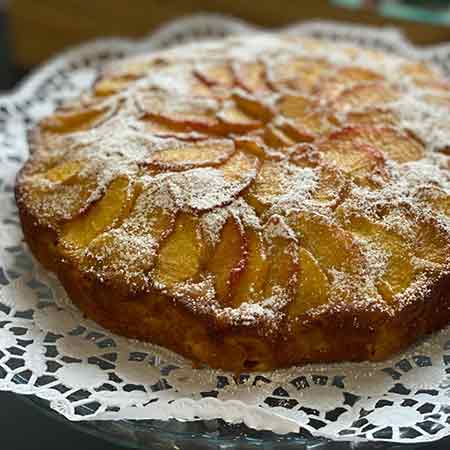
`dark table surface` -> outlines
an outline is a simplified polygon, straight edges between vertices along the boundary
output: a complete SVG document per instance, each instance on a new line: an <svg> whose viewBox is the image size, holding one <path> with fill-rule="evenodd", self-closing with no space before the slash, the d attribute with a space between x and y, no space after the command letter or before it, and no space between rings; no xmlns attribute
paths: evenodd
<svg viewBox="0 0 450 450"><path fill-rule="evenodd" d="M0 392L0 425L1 429L0 440L0 450L111 450L123 450L123 448L83 433L72 427L68 421L55 419L48 416L27 401L14 394L6 392ZM21 70L15 68L12 62L5 18L0 13L0 57L2 62L0 66L0 92L13 88L24 74ZM418 447L418 450L450 450L450 438L437 443ZM396 447L407 449L412 448L409 446Z"/></svg>

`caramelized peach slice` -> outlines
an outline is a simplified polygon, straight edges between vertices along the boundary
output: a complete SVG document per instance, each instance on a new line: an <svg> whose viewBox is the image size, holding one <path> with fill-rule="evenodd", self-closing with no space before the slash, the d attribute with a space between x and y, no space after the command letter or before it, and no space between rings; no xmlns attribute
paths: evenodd
<svg viewBox="0 0 450 450"><path fill-rule="evenodd" d="M143 125L145 131L153 135L160 137L171 137L186 141L199 141L208 138L208 135L190 129L189 127L182 125L168 123L164 123L159 120L153 120L147 117L141 121Z"/></svg>
<svg viewBox="0 0 450 450"><path fill-rule="evenodd" d="M304 95L296 94L286 94L281 97L277 102L277 106L282 114L287 117L301 121L305 116L309 112L310 112L317 107L317 103L310 97Z"/></svg>
<svg viewBox="0 0 450 450"><path fill-rule="evenodd" d="M420 200L427 206L433 207L433 210L437 210L441 212L446 215L450 216L450 196L443 190L437 187L433 186L424 187L417 192L416 197Z"/></svg>
<svg viewBox="0 0 450 450"><path fill-rule="evenodd" d="M220 121L217 131L222 134L233 133L247 133L253 130L259 129L262 123L240 109L233 101L225 102L223 107L219 112L217 116Z"/></svg>
<svg viewBox="0 0 450 450"><path fill-rule="evenodd" d="M147 283L147 276L154 264L157 250L160 243L173 230L174 214L161 208L155 207L145 210L145 215L136 207L122 225L98 236L88 245L83 265L88 270L93 270L100 274L103 280L109 280L121 283L125 281L134 289L139 289L145 287Z"/></svg>
<svg viewBox="0 0 450 450"><path fill-rule="evenodd" d="M231 294L239 284L241 275L245 268L247 263L247 243L242 228L233 217L226 222L221 231L218 243L206 267L207 271L213 274L216 294L222 304L229 303Z"/></svg>
<svg viewBox="0 0 450 450"><path fill-rule="evenodd" d="M68 161L52 168L43 174L45 178L54 183L65 183L71 180L77 175L81 168L81 163L78 161Z"/></svg>
<svg viewBox="0 0 450 450"><path fill-rule="evenodd" d="M242 62L241 61L233 63L232 68L237 84L247 91L253 93L260 93L267 92L269 89L266 79L266 69L264 63L260 61L256 61Z"/></svg>
<svg viewBox="0 0 450 450"><path fill-rule="evenodd" d="M111 114L112 110L110 106L104 105L103 106L85 107L70 109L63 109L40 122L43 131L60 134L69 133L86 130L98 125L106 119Z"/></svg>
<svg viewBox="0 0 450 450"><path fill-rule="evenodd" d="M191 143L179 144L154 151L151 155L150 164L163 169L178 170L185 170L196 167L210 166L214 166L224 163L235 151L232 141L226 140L207 140Z"/></svg>
<svg viewBox="0 0 450 450"><path fill-rule="evenodd" d="M318 108L318 104L310 97L299 95L294 95L285 95L279 99L278 104L281 113L290 120L283 122L285 132L293 139L297 141L308 142L313 141L321 134L329 130L332 126L330 119L330 114L327 110Z"/></svg>
<svg viewBox="0 0 450 450"><path fill-rule="evenodd" d="M212 62L197 65L194 72L197 77L202 81L209 86L216 86L220 87L231 88L234 84L235 80L233 72L231 66L228 62Z"/></svg>
<svg viewBox="0 0 450 450"><path fill-rule="evenodd" d="M302 167L309 167L313 168L319 166L323 161L322 154L314 144L305 143L301 143L293 147L290 156L290 161L296 165Z"/></svg>
<svg viewBox="0 0 450 450"><path fill-rule="evenodd" d="M250 154L246 154L245 152L238 150L229 158L227 162L223 164L220 168L223 172L223 175L226 181L249 184L256 176L260 167L259 159L255 156Z"/></svg>
<svg viewBox="0 0 450 450"><path fill-rule="evenodd" d="M300 245L310 252L324 268L340 270L350 273L356 273L362 266L363 260L361 250L356 244L351 234L346 231L336 224L329 223L322 217L312 213L303 213L296 217L292 217L292 225L297 233Z"/></svg>
<svg viewBox="0 0 450 450"><path fill-rule="evenodd" d="M296 287L296 274L298 270L298 247L296 242L291 238L285 236L272 233L271 231L267 232L270 228L279 218L273 215L266 225L266 234L268 254L268 266L265 285L264 286L264 298L294 295Z"/></svg>
<svg viewBox="0 0 450 450"><path fill-rule="evenodd" d="M334 74L320 81L315 88L315 92L322 97L331 100L335 99L343 89L345 89L354 84L369 82L380 81L384 78L379 74L371 70L362 67L354 66L345 66L347 67L342 67L336 70Z"/></svg>
<svg viewBox="0 0 450 450"><path fill-rule="evenodd" d="M284 62L273 63L268 72L268 82L277 90L291 89L303 92L310 92L317 83L319 79L331 69L331 65L327 61L320 59L315 59L302 57L298 57Z"/></svg>
<svg viewBox="0 0 450 450"><path fill-rule="evenodd" d="M332 166L324 165L320 167L319 175L319 179L316 187L312 193L312 197L316 202L335 208L345 199L349 189L348 181L345 176L343 176L339 170Z"/></svg>
<svg viewBox="0 0 450 450"><path fill-rule="evenodd" d="M396 114L392 111L388 109L376 108L370 108L363 111L352 111L347 114L344 122L348 124L355 125L362 125L389 126L393 126L397 125L399 119Z"/></svg>
<svg viewBox="0 0 450 450"><path fill-rule="evenodd" d="M339 68L336 72L336 76L342 80L342 82L365 82L378 81L383 79L383 76L369 69L363 67L355 66L348 66Z"/></svg>
<svg viewBox="0 0 450 450"><path fill-rule="evenodd" d="M375 223L361 217L354 216L344 225L346 229L350 231L357 236L364 239L380 251L384 252L387 259L384 269L377 281L377 286L380 293L386 302L391 303L396 295L401 293L411 285L415 275L411 260L412 254L409 244L404 237L380 224Z"/></svg>
<svg viewBox="0 0 450 450"><path fill-rule="evenodd" d="M302 247L299 252L299 265L300 269L298 277L297 293L293 300L290 304L288 310L290 316L298 316L306 313L310 310L320 306L328 302L329 294L330 284L326 275L313 255Z"/></svg>
<svg viewBox="0 0 450 450"><path fill-rule="evenodd" d="M214 99L196 98L184 98L178 97L174 98L153 94L140 94L137 99L137 107L143 114L143 119L149 118L174 128L177 131L193 129L191 130L207 131L217 126L217 120L216 115L219 109L218 103Z"/></svg>
<svg viewBox="0 0 450 450"><path fill-rule="evenodd" d="M96 96L107 96L115 94L124 89L130 84L139 79L151 73L151 71L157 70L167 64L165 60L158 58L150 58L138 56L130 60L115 65L115 66L107 68L96 82L93 89Z"/></svg>
<svg viewBox="0 0 450 450"><path fill-rule="evenodd" d="M162 242L153 272L153 281L157 287L168 288L174 288L177 284L194 279L200 271L205 255L205 251L203 242L200 232L200 227L198 222L198 218L188 213L180 213L176 219L172 233Z"/></svg>
<svg viewBox="0 0 450 450"><path fill-rule="evenodd" d="M295 141L292 139L281 129L272 124L268 124L264 130L264 140L266 144L270 147L277 149L291 146L295 144Z"/></svg>
<svg viewBox="0 0 450 450"><path fill-rule="evenodd" d="M322 135L332 130L333 129L333 125L329 118L329 113L325 110L318 109L305 114L305 116L294 121L290 120L286 120L282 122L282 127L286 134L296 141L301 142L311 142L317 140Z"/></svg>
<svg viewBox="0 0 450 450"><path fill-rule="evenodd" d="M414 248L414 252L415 256L434 264L442 266L448 266L450 259L450 244L448 234L440 227L436 221L430 220L426 221L420 221L415 225Z"/></svg>
<svg viewBox="0 0 450 450"><path fill-rule="evenodd" d="M111 182L102 198L91 206L85 213L63 225L60 237L60 241L63 246L70 249L83 249L97 236L111 227L115 225L126 212L130 202L129 187L129 180L125 177L119 177Z"/></svg>
<svg viewBox="0 0 450 450"><path fill-rule="evenodd" d="M369 145L347 140L334 139L335 135L332 134L329 138L318 146L324 160L335 164L340 170L354 178L364 178L371 175L378 169L382 169L385 163L383 155L379 150Z"/></svg>
<svg viewBox="0 0 450 450"><path fill-rule="evenodd" d="M260 232L252 229L247 229L245 233L248 251L247 262L240 276L239 281L236 285L234 291L232 298L232 304L236 307L245 302L249 302L256 301L262 297L262 292L266 278L268 267L268 262L264 242Z"/></svg>
<svg viewBox="0 0 450 450"><path fill-rule="evenodd" d="M370 107L383 106L387 103L395 101L399 98L399 93L396 89L385 83L377 82L373 83L359 84L346 89L337 97L333 103L333 107L338 111L347 111L353 109L362 109Z"/></svg>
<svg viewBox="0 0 450 450"><path fill-rule="evenodd" d="M242 92L237 91L233 93L232 97L237 106L245 113L251 117L261 122L266 122L270 120L274 115L274 111L266 104L262 100Z"/></svg>
<svg viewBox="0 0 450 450"><path fill-rule="evenodd" d="M424 155L424 145L416 139L411 134L389 127L374 127L368 126L366 127L348 127L338 131L329 136L329 140L336 146L344 145L348 146L359 144L366 144L382 152L386 158L391 159L400 163L421 159Z"/></svg>
<svg viewBox="0 0 450 450"><path fill-rule="evenodd" d="M275 161L267 160L262 165L257 177L247 193L245 197L248 203L256 210L258 214L262 214L273 202L275 197L283 194L286 190L289 174L289 172L286 166L280 164Z"/></svg>
<svg viewBox="0 0 450 450"><path fill-rule="evenodd" d="M271 149L263 142L259 136L244 136L240 137L235 137L235 144L237 148L255 156L261 160L270 159L279 159L283 157L283 154L275 151Z"/></svg>
<svg viewBox="0 0 450 450"><path fill-rule="evenodd" d="M425 79L419 78L414 80L415 85L421 88L421 89L433 91L439 94L443 94L443 96L447 96L448 100L448 94L450 90L450 84L447 80L443 79Z"/></svg>

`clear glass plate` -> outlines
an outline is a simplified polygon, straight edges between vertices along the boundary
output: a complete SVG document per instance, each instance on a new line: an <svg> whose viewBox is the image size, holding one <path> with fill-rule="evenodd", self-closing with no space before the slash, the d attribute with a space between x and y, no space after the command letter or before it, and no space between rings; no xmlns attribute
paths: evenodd
<svg viewBox="0 0 450 450"><path fill-rule="evenodd" d="M397 444L390 442L344 441L335 441L310 435L290 434L280 435L267 431L258 431L241 424L229 424L222 420L203 420L182 422L177 420L162 421L156 420L78 421L70 421L51 408L48 401L33 395L23 395L19 397L49 417L65 423L82 432L126 448L148 450L295 450L420 450L430 450L435 447L436 443L426 444ZM439 449L450 447L450 437L439 441ZM17 380L20 384L20 375ZM87 404L84 408L90 409ZM26 379L21 381L26 384Z"/></svg>
<svg viewBox="0 0 450 450"><path fill-rule="evenodd" d="M165 421L149 420L90 421L78 422L69 421L49 407L48 402L33 396L21 396L24 400L38 408L41 412L54 419L68 423L73 427L80 431L126 448L154 450L254 450L345 450L355 449L362 450L393 450L407 447L398 444L378 442L362 442L358 443L346 441L334 442L327 439L295 434L280 435L270 432L253 430L242 424L229 424L221 420L181 422L176 420ZM424 444L408 445L408 450L424 448ZM450 446L450 438L446 441Z"/></svg>

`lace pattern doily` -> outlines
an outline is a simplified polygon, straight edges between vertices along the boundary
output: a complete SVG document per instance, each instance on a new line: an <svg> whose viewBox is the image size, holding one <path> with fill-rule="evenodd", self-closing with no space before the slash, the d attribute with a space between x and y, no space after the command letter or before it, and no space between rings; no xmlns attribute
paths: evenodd
<svg viewBox="0 0 450 450"><path fill-rule="evenodd" d="M252 32L257 29L238 21L214 16L196 16L172 23L142 41L114 40L97 41L67 52L40 68L13 93L0 98L0 237L0 389L23 394L32 394L49 401L52 408L71 420L168 419L188 420L221 418L231 423L243 422L249 427L281 433L300 433L305 436L322 436L337 440L379 440L403 443L424 442L439 439L450 434L449 368L450 360L450 328L428 338L403 354L382 363L315 365L273 372L238 376L209 369L193 369L189 361L160 347L128 340L110 333L84 317L70 302L60 284L36 263L24 244L14 200L14 177L27 155L27 131L31 125L54 109L62 101L78 94L92 82L101 66L107 61L134 53L153 50L194 39L218 37L234 33ZM396 30L313 22L289 27L287 32L344 40L434 62L450 76L450 44L420 50L407 43Z"/></svg>

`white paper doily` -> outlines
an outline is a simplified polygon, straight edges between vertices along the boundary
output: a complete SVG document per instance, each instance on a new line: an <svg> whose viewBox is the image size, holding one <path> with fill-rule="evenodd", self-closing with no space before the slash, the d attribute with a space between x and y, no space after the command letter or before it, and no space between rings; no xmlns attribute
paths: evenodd
<svg viewBox="0 0 450 450"><path fill-rule="evenodd" d="M52 408L71 420L166 419L191 420L220 418L232 423L243 423L252 428L280 433L299 432L341 440L380 440L404 443L428 442L450 435L450 329L437 333L403 354L382 363L315 365L261 374L241 375L238 379L230 374L208 369L192 369L190 362L167 350L116 336L87 319L69 302L60 284L34 261L23 242L13 195L15 174L27 156L26 130L64 99L77 95L93 81L102 63L134 53L156 49L191 40L254 31L254 28L239 21L213 16L196 16L175 22L142 41L116 40L97 41L67 52L40 68L11 95L0 97L0 309L0 389L25 394L32 394L49 401ZM421 50L410 46L397 31L316 22L288 27L288 32L350 41L404 55L433 61L450 75L450 44Z"/></svg>

